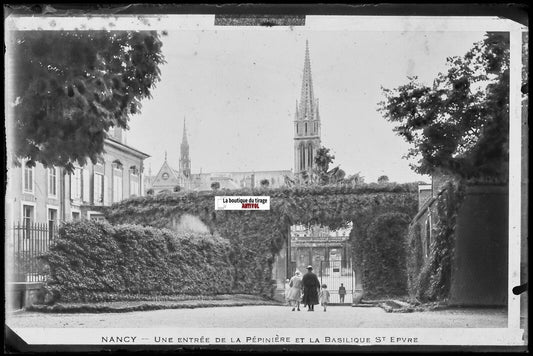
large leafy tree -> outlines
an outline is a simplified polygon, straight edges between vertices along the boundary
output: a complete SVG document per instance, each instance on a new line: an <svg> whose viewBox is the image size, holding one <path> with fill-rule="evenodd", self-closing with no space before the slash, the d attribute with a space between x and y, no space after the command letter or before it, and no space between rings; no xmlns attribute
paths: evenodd
<svg viewBox="0 0 533 356"><path fill-rule="evenodd" d="M377 182L379 184L384 184L389 183L389 177L386 175L380 175L382 176L378 177Z"/></svg>
<svg viewBox="0 0 533 356"><path fill-rule="evenodd" d="M409 83L392 90L383 88L386 99L379 104L379 109L387 120L396 124L395 132L413 145L405 157L419 159L418 163L412 165L415 171L422 174L443 173L466 179L489 179L505 180L508 174L509 94L509 38L507 33L487 33L484 39L476 44L462 57L452 57L447 59L448 71L437 76L431 86L420 84L416 77L409 78Z"/></svg>
<svg viewBox="0 0 533 356"><path fill-rule="evenodd" d="M330 162L331 164L335 158L335 156L330 153L330 149L325 147L321 147L317 150L316 155L314 160L317 168L318 173L319 172L326 173L328 170L329 166Z"/></svg>
<svg viewBox="0 0 533 356"><path fill-rule="evenodd" d="M355 185L363 183L363 180L359 173L351 176L347 177L345 171L341 169L339 165L331 169L328 168L335 158L335 156L330 153L330 149L325 147L319 147L316 152L314 159L315 167L310 171L302 171L295 181L289 177L285 176L285 183L287 186L302 185L317 185L338 184Z"/></svg>
<svg viewBox="0 0 533 356"><path fill-rule="evenodd" d="M344 170L340 169L340 166L337 166L329 170L329 166L336 157L330 153L330 149L325 147L321 147L317 150L314 162L315 160L315 168L312 174L313 182L316 182L320 184L342 183L346 175Z"/></svg>
<svg viewBox="0 0 533 356"><path fill-rule="evenodd" d="M21 158L27 159L27 164L31 166L38 162L46 166L59 166L71 170L75 161L84 166L89 158L95 164L102 153L107 130L113 127L127 128L130 115L139 112L141 99L150 98L150 91L160 79L159 65L165 62L161 52L162 43L157 32L153 31L20 31L14 33L11 44L14 65L13 78L14 131L15 137L13 155L16 163Z"/></svg>

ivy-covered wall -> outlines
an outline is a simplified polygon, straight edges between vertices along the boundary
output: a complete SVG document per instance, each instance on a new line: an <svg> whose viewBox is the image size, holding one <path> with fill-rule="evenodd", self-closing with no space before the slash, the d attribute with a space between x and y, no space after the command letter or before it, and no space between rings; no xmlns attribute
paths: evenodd
<svg viewBox="0 0 533 356"><path fill-rule="evenodd" d="M407 242L409 253L407 257L408 282L409 296L421 302L444 302L450 305L473 306L503 306L507 304L508 286L508 183L487 179L471 181L447 181L437 196L433 198L415 218L410 226ZM430 241L429 248L424 247Z"/></svg>
<svg viewBox="0 0 533 356"><path fill-rule="evenodd" d="M422 224L416 221L413 225L409 226L406 244L406 252L407 285L410 296L416 295L416 291L418 280L422 267L424 264L424 254L422 244Z"/></svg>
<svg viewBox="0 0 533 356"><path fill-rule="evenodd" d="M272 274L272 264L287 238L289 227L294 224L318 224L334 229L344 226L350 221L359 226L369 223L378 211L382 212L400 211L412 217L415 215L417 206L417 186L413 184L391 184L385 185L370 184L357 186L314 186L293 188L229 190L185 193L185 192L133 198L103 209L107 220L113 224L137 224L162 228L171 228L183 214L189 214L199 217L213 232L219 234L230 241L230 262L233 267L233 275L232 292L260 294L267 296L273 296L275 287ZM235 196L266 195L271 197L270 211L215 211L215 196Z"/></svg>
<svg viewBox="0 0 533 356"><path fill-rule="evenodd" d="M89 221L76 221L63 224L59 231L59 235L47 254L43 258L48 263L49 275L46 286L56 301L69 302L92 302L143 298L149 296L185 294L194 295L219 294L231 292L235 272L229 260L230 246L228 241L218 236L209 234L180 233L164 229L131 225L112 225L108 223Z"/></svg>
<svg viewBox="0 0 533 356"><path fill-rule="evenodd" d="M449 181L445 184L444 188L429 207L431 222L431 243L428 257L421 258L422 252L420 227L425 225L425 221L429 216L421 216L421 219L410 224L407 242L410 247L407 261L409 288L410 296L422 302L444 301L448 299L451 285L454 250L456 238L456 225L458 212L464 197L464 185L458 182Z"/></svg>

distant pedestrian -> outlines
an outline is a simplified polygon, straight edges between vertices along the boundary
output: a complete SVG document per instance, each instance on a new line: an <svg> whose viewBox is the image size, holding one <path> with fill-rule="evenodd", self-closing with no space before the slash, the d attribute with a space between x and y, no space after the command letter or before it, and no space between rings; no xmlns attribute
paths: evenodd
<svg viewBox="0 0 533 356"><path fill-rule="evenodd" d="M320 283L316 275L312 272L313 268L309 265L307 268L308 272L304 275L302 279L303 287L303 303L308 306L308 311L314 311L314 305L319 304L318 295L320 287Z"/></svg>
<svg viewBox="0 0 533 356"><path fill-rule="evenodd" d="M342 282L341 284L338 291L340 300L340 303L344 303L345 296L346 294L346 290Z"/></svg>
<svg viewBox="0 0 533 356"><path fill-rule="evenodd" d="M292 311L296 310L300 311L300 303L302 291L302 281L301 272L298 270L296 270L294 275L289 282L290 287L287 298L289 303L292 307Z"/></svg>
<svg viewBox="0 0 533 356"><path fill-rule="evenodd" d="M323 307L324 308L324 312L326 312L326 310L327 306L330 301L330 294L328 290L327 291L327 286L326 284L322 284L322 288L320 292L319 299L320 297L320 303Z"/></svg>

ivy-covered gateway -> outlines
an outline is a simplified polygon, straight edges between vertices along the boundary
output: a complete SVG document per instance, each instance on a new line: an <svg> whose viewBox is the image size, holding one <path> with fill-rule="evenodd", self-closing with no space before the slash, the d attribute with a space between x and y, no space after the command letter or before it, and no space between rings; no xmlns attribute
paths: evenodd
<svg viewBox="0 0 533 356"><path fill-rule="evenodd" d="M113 224L137 224L161 228L172 228L183 214L190 214L198 217L214 232L229 240L231 245L230 260L234 269L233 280L227 282L234 293L248 293L272 296L275 288L272 282L272 265L276 256L282 248L288 236L290 226L296 224L317 224L334 229L345 226L349 221L354 224L354 237L359 238L366 234L367 227L377 216L392 212L400 212L411 218L417 213L417 187L413 184L391 184L385 185L369 184L357 186L319 186L271 189L265 188L250 190L231 190L169 194L129 199L104 209L105 217ZM218 195L236 196L267 195L271 197L270 211L215 211L215 198Z"/></svg>

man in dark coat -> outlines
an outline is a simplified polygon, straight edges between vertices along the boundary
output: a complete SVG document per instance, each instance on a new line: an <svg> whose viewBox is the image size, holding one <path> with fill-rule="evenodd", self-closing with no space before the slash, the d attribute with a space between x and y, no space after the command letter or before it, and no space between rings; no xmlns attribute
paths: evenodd
<svg viewBox="0 0 533 356"><path fill-rule="evenodd" d="M312 271L312 265L307 267L308 272L304 275L302 279L303 291L304 295L303 296L303 304L308 306L308 311L314 311L314 305L319 304L318 294L320 287L320 283L316 275Z"/></svg>

